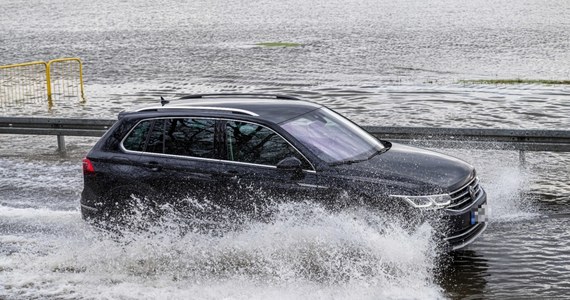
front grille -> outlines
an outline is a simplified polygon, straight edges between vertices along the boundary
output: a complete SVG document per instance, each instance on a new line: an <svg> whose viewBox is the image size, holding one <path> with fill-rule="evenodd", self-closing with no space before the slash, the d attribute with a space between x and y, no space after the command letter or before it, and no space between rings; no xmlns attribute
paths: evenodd
<svg viewBox="0 0 570 300"><path fill-rule="evenodd" d="M478 198L482 192L482 190L480 186L479 181L477 177L474 177L470 182L459 189L450 193L451 198L452 198L451 202L447 207L447 209L451 209L458 210L462 209L470 205L472 201ZM471 194L470 189L472 189L472 193Z"/></svg>

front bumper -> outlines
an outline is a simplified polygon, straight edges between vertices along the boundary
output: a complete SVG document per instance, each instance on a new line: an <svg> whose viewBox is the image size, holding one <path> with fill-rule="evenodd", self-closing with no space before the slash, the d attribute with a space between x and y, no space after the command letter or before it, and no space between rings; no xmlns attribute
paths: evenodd
<svg viewBox="0 0 570 300"><path fill-rule="evenodd" d="M484 232L487 227L487 197L486 192L483 190L472 203L472 204L467 207L460 210L445 209L445 218L447 221L447 233L444 239L450 247L450 250L458 250L470 244L474 241Z"/></svg>

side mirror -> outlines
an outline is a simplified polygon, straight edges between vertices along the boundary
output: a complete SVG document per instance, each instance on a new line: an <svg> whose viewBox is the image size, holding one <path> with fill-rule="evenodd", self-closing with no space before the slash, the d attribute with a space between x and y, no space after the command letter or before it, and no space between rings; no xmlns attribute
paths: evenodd
<svg viewBox="0 0 570 300"><path fill-rule="evenodd" d="M294 157L287 157L279 162L277 165L277 169L284 170L292 170L290 171L298 170L300 171L302 167L302 163L298 158Z"/></svg>

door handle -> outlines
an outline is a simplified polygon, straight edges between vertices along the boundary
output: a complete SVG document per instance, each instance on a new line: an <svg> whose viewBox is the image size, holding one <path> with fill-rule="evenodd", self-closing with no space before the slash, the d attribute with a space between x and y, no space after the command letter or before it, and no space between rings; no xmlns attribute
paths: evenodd
<svg viewBox="0 0 570 300"><path fill-rule="evenodd" d="M156 172L161 170L162 168L158 162L149 162L144 165L152 171Z"/></svg>
<svg viewBox="0 0 570 300"><path fill-rule="evenodd" d="M123 164L127 164L128 165L132 164L132 161L129 159L124 157L114 156L111 159L116 162Z"/></svg>
<svg viewBox="0 0 570 300"><path fill-rule="evenodd" d="M230 170L219 174L222 178L227 180L238 181L239 179L239 172L234 170Z"/></svg>
<svg viewBox="0 0 570 300"><path fill-rule="evenodd" d="M212 181L212 177L208 174L195 172L189 172L185 177L186 180L195 180L208 181Z"/></svg>

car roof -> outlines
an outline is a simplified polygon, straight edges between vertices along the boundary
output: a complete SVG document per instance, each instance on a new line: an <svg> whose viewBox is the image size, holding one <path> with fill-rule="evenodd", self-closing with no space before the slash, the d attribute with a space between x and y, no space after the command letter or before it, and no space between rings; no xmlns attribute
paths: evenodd
<svg viewBox="0 0 570 300"><path fill-rule="evenodd" d="M215 112L222 114L238 114L247 115L264 119L276 123L280 123L311 111L322 107L322 105L286 96L238 94L224 95L193 95L180 98L183 100L164 101L155 105L138 107L125 111L125 113L136 112L162 111L167 112L186 110L190 111Z"/></svg>

